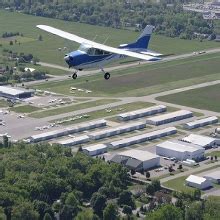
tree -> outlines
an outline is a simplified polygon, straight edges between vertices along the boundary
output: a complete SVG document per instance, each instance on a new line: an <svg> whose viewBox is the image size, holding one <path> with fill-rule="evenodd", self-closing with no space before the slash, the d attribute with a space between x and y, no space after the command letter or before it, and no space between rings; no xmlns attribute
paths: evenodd
<svg viewBox="0 0 220 220"><path fill-rule="evenodd" d="M31 203L25 202L20 203L18 206L16 206L14 207L12 211L12 220L38 220L39 216L39 215L34 209Z"/></svg>
<svg viewBox="0 0 220 220"><path fill-rule="evenodd" d="M152 183L151 183L154 188L155 191L159 191L161 189L161 185L159 180L153 180Z"/></svg>
<svg viewBox="0 0 220 220"><path fill-rule="evenodd" d="M147 179L151 178L150 177L150 172L148 171L147 170L146 174L145 174Z"/></svg>
<svg viewBox="0 0 220 220"><path fill-rule="evenodd" d="M89 210L84 210L80 212L79 212L76 217L75 220L94 220L96 218L93 213Z"/></svg>
<svg viewBox="0 0 220 220"><path fill-rule="evenodd" d="M50 214L49 213L45 213L43 220L52 220L52 218Z"/></svg>
<svg viewBox="0 0 220 220"><path fill-rule="evenodd" d="M5 148L9 147L9 144L8 137L9 136L5 135L3 137L3 145Z"/></svg>
<svg viewBox="0 0 220 220"><path fill-rule="evenodd" d="M202 203L197 201L196 202L190 203L191 204L187 206L185 212L185 220L202 220L203 218L203 214Z"/></svg>
<svg viewBox="0 0 220 220"><path fill-rule="evenodd" d="M118 217L118 208L116 204L110 203L105 207L105 208L103 212L103 220L116 220Z"/></svg>
<svg viewBox="0 0 220 220"><path fill-rule="evenodd" d="M195 189L193 193L193 196L195 200L200 200L201 196L201 190L199 189Z"/></svg>
<svg viewBox="0 0 220 220"><path fill-rule="evenodd" d="M150 195L153 195L155 191L155 189L153 185L151 184L147 184L146 187L146 193Z"/></svg>
<svg viewBox="0 0 220 220"><path fill-rule="evenodd" d="M182 168L182 164L179 164L179 165L178 169L181 170L182 170L183 166Z"/></svg>
<svg viewBox="0 0 220 220"><path fill-rule="evenodd" d="M130 206L126 205L124 205L123 208L122 212L127 215L131 215L132 213L132 208Z"/></svg>
<svg viewBox="0 0 220 220"><path fill-rule="evenodd" d="M126 205L132 207L132 209L135 208L135 203L133 199L132 194L130 191L125 190L121 192L118 199L118 204L121 205Z"/></svg>
<svg viewBox="0 0 220 220"><path fill-rule="evenodd" d="M217 155L213 156L215 157L215 161L219 160L218 159Z"/></svg>
<svg viewBox="0 0 220 220"><path fill-rule="evenodd" d="M169 204L170 205L165 205L148 215L146 219L153 220L183 220L182 212L181 209Z"/></svg>
<svg viewBox="0 0 220 220"><path fill-rule="evenodd" d="M106 205L106 197L99 193L94 193L92 196L91 201L91 203L90 201L92 207L94 211L98 216L102 216L103 211Z"/></svg>

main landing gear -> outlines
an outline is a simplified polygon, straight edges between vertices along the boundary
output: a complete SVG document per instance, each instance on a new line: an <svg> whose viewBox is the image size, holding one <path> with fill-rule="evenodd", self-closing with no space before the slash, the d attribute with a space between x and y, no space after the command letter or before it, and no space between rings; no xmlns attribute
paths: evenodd
<svg viewBox="0 0 220 220"><path fill-rule="evenodd" d="M77 77L77 72L76 72L72 74L72 79L76 79Z"/></svg>
<svg viewBox="0 0 220 220"><path fill-rule="evenodd" d="M107 72L106 73L102 67L101 70L104 74L104 79L106 80L110 79L110 73Z"/></svg>
<svg viewBox="0 0 220 220"><path fill-rule="evenodd" d="M106 72L104 75L105 80L108 80L110 77L110 73Z"/></svg>

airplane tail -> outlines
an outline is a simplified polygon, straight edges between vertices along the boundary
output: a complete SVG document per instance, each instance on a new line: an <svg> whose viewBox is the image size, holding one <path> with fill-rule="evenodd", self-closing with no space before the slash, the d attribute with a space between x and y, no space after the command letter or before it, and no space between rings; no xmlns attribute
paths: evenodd
<svg viewBox="0 0 220 220"><path fill-rule="evenodd" d="M148 47L148 46L151 36L154 26L148 25L147 25L139 37L135 42L128 44L120 45L120 48L129 49L145 49L145 51Z"/></svg>

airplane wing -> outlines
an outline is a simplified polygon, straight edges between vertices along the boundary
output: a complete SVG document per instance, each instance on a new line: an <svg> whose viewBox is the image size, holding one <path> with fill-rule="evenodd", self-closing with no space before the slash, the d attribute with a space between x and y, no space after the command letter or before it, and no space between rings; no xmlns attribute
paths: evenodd
<svg viewBox="0 0 220 220"><path fill-rule="evenodd" d="M134 52L129 51L125 49L121 49L108 46L98 43L88 40L73 34L54 28L50 26L44 25L37 25L38 28L53 34L69 40L76 42L80 44L87 44L94 48L106 51L111 53L128 56L144 60L151 61L159 60L161 58L154 57L150 55L142 54Z"/></svg>

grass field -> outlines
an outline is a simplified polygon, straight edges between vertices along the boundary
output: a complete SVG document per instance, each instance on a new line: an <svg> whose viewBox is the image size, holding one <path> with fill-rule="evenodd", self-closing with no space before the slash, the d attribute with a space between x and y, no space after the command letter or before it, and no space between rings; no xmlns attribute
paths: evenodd
<svg viewBox="0 0 220 220"><path fill-rule="evenodd" d="M91 96L106 96L111 95L126 96L145 95L173 88L176 88L190 84L198 83L215 79L220 79L220 53L216 54L213 54L198 56L181 60L179 60L151 65L142 65L138 67L135 67L124 70L112 72L112 77L110 81L105 81L100 75L84 77L77 79L77 81L69 80L61 82L51 82L35 86L35 88L42 89L46 89L57 93L70 94L69 89L72 85L78 88L82 88L92 90ZM78 93L75 95L83 95Z"/></svg>
<svg viewBox="0 0 220 220"><path fill-rule="evenodd" d="M143 102L133 102L135 103L130 103L122 105L116 106L118 107L113 107L107 110L112 110L110 111L106 111L105 109L91 112L88 113L89 117L87 118L84 117L76 119L77 120L62 123L62 125L66 125L83 122L86 121L101 118L110 117L121 113L130 111L135 110L142 108L144 108L149 107L153 105L153 103ZM68 119L71 118L71 117L65 117L67 118L62 118L62 120ZM73 115L75 116L71 116L74 117L77 115ZM51 122L55 122L56 120L55 121L51 121Z"/></svg>
<svg viewBox="0 0 220 220"><path fill-rule="evenodd" d="M8 105L7 101L6 101L2 99L0 99L0 105L1 109L3 107L8 107Z"/></svg>
<svg viewBox="0 0 220 220"><path fill-rule="evenodd" d="M84 109L96 106L103 105L115 102L120 100L114 99L101 99L103 100L92 101L84 103L78 104L70 105L63 107L58 107L53 109L47 110L42 111L29 114L30 117L39 118L41 118L56 115L66 113L73 111L80 110L80 109Z"/></svg>
<svg viewBox="0 0 220 220"><path fill-rule="evenodd" d="M207 153L206 156L215 156L220 157L220 151L212 151L214 152Z"/></svg>
<svg viewBox="0 0 220 220"><path fill-rule="evenodd" d="M63 58L64 54L77 48L78 44L49 34L37 29L35 25L42 24L50 25L76 34L92 40L97 34L96 41L103 43L109 36L109 38L106 44L112 46L117 46L122 43L126 43L134 41L140 33L132 31L115 29L84 24L64 21L22 14L15 12L9 12L1 10L0 13L0 37L5 32L18 32L23 33L25 38L29 39L29 40L18 45L18 44L10 46L4 45L5 48L15 51L33 54L45 62L53 63L61 65L65 65ZM181 40L177 38L173 39L158 35L153 35L152 41L150 43L150 49L158 51L164 54L178 54L211 48L219 46L219 44L215 42L203 41L205 42ZM67 47L69 51L58 51L58 48L62 48ZM38 37L41 33L44 41L38 41Z"/></svg>
<svg viewBox="0 0 220 220"><path fill-rule="evenodd" d="M10 108L10 110L18 113L29 113L40 110L40 108L34 106L28 105L21 105L23 106L19 106Z"/></svg>
<svg viewBox="0 0 220 220"><path fill-rule="evenodd" d="M205 109L213 111L220 112L220 102L219 104L220 96L220 84L212 86L196 89L184 92L174 94L166 96L160 97L157 99L159 100L172 103L188 106L200 109Z"/></svg>
<svg viewBox="0 0 220 220"><path fill-rule="evenodd" d="M183 177L179 177L175 179L170 180L162 184L165 186L173 189L177 191L186 192L191 192L195 190L194 188L190 187L185 185L185 179L189 176L181 176ZM198 174L199 173L214 169L215 168L219 167L219 165L214 165L214 166L201 170L202 171L191 173L194 175Z"/></svg>

